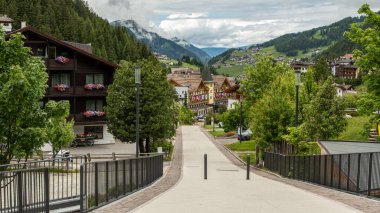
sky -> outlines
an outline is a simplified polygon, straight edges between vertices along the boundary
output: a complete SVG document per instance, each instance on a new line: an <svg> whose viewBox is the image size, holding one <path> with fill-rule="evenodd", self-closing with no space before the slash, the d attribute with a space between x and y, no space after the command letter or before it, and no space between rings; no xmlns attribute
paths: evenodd
<svg viewBox="0 0 380 213"><path fill-rule="evenodd" d="M358 16L357 11L363 3L369 3L373 10L380 11L380 0L375 0L87 0L90 7L100 16L110 21L133 19L149 31L156 32L162 36L168 38L177 37L188 41L199 47L222 47L231 48L261 43L285 34L298 32L333 23L349 16Z"/></svg>

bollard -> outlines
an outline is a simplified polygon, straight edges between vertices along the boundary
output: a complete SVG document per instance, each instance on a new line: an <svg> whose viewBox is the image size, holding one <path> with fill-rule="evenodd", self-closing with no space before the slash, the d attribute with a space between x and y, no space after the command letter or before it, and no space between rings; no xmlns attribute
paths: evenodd
<svg viewBox="0 0 380 213"><path fill-rule="evenodd" d="M204 154L204 179L207 180L207 154Z"/></svg>
<svg viewBox="0 0 380 213"><path fill-rule="evenodd" d="M113 161L116 161L116 155L114 151L112 154L112 157Z"/></svg>
<svg viewBox="0 0 380 213"><path fill-rule="evenodd" d="M251 179L250 178L250 154L248 154L247 157L247 180Z"/></svg>
<svg viewBox="0 0 380 213"><path fill-rule="evenodd" d="M91 156L89 152L87 155L87 158L88 162L91 162Z"/></svg>

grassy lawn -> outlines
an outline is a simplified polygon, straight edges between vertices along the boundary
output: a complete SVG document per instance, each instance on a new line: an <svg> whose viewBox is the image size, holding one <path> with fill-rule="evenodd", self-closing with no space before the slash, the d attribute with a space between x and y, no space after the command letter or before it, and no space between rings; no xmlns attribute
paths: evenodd
<svg viewBox="0 0 380 213"><path fill-rule="evenodd" d="M249 141L242 141L242 143L238 142L232 144L226 145L226 147L233 151L255 151L255 142L251 140Z"/></svg>
<svg viewBox="0 0 380 213"><path fill-rule="evenodd" d="M368 116L358 116L350 119L348 119L348 124L345 131L341 133L339 137L335 138L337 140L351 140L362 141L366 141L368 140L368 136L365 136L361 135L365 123L368 122L369 118Z"/></svg>
<svg viewBox="0 0 380 213"><path fill-rule="evenodd" d="M235 77L242 74L246 67L246 65L240 65L242 66L235 65L237 66L227 67L222 67L218 69L217 68L217 73L220 74L227 74L227 75Z"/></svg>
<svg viewBox="0 0 380 213"><path fill-rule="evenodd" d="M214 136L214 137L218 137L225 136L225 132L223 131L217 131L213 132L212 130L208 132Z"/></svg>
<svg viewBox="0 0 380 213"><path fill-rule="evenodd" d="M250 164L253 165L254 165L256 156L255 153L251 153L250 156ZM238 155L240 159L241 159L245 162L247 162L247 155L249 154L240 154Z"/></svg>

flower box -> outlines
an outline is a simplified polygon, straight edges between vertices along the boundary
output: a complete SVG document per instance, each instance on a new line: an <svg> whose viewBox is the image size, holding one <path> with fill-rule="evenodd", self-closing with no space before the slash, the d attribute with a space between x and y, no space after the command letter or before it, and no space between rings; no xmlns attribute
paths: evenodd
<svg viewBox="0 0 380 213"><path fill-rule="evenodd" d="M83 113L83 116L87 118L96 117L103 117L105 114L105 112L97 111L87 111Z"/></svg>
<svg viewBox="0 0 380 213"><path fill-rule="evenodd" d="M62 92L66 91L69 87L69 85L63 84L57 84L53 86L53 88L60 92Z"/></svg>
<svg viewBox="0 0 380 213"><path fill-rule="evenodd" d="M55 58L55 62L61 64L68 64L70 61L70 59L66 57L62 56L59 56Z"/></svg>
<svg viewBox="0 0 380 213"><path fill-rule="evenodd" d="M101 90L105 89L105 86L102 84L86 84L85 86L84 84L84 89L89 90Z"/></svg>

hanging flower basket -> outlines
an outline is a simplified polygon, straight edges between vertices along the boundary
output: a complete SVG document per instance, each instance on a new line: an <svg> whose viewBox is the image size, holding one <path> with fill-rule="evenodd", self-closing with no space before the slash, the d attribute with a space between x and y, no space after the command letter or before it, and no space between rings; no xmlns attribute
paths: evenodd
<svg viewBox="0 0 380 213"><path fill-rule="evenodd" d="M70 59L66 57L62 56L59 56L55 58L55 62L58 63L62 64L66 64L70 62Z"/></svg>
<svg viewBox="0 0 380 213"><path fill-rule="evenodd" d="M87 118L94 117L103 117L105 114L105 112L97 111L87 111L83 113L83 116Z"/></svg>
<svg viewBox="0 0 380 213"><path fill-rule="evenodd" d="M84 89L89 90L101 90L105 89L105 86L102 84L85 84L84 87Z"/></svg>
<svg viewBox="0 0 380 213"><path fill-rule="evenodd" d="M53 86L53 88L60 92L62 92L66 91L69 87L68 85L64 84L57 84Z"/></svg>

